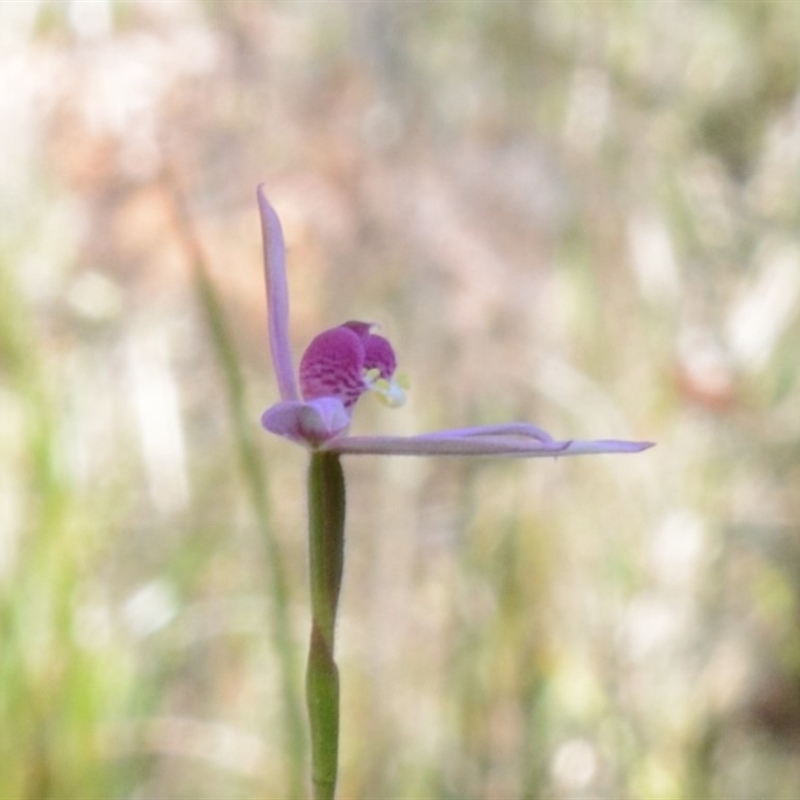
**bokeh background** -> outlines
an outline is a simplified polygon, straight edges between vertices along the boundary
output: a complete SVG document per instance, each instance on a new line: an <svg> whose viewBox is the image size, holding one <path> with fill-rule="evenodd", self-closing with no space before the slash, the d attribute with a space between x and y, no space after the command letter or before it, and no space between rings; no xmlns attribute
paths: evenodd
<svg viewBox="0 0 800 800"><path fill-rule="evenodd" d="M260 431L258 414L278 396L268 359L255 185L263 180L284 224L289 251L293 335L297 352L320 330L351 318L379 321L413 386L406 408L391 412L366 398L357 409L356 431L404 433L517 419L539 423L558 437L654 439L659 447L644 454L555 461L352 458L346 461L350 522L339 648L343 693L341 798L743 798L800 797L800 237L800 3L663 1L417 2L6 0L0 8L0 795L1 799L297 798L305 792L306 756L301 688L307 627L304 453Z"/></svg>

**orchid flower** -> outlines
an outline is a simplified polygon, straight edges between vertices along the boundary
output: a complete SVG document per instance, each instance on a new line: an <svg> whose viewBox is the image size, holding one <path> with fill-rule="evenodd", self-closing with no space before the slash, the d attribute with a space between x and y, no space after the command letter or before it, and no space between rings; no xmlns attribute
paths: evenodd
<svg viewBox="0 0 800 800"><path fill-rule="evenodd" d="M311 453L309 476L309 535L312 624L306 679L306 694L310 726L313 797L317 800L334 799L338 768L339 678L334 656L336 618L344 561L345 485L340 455L354 454L475 456L502 455L524 457L640 452L653 444L616 440L558 441L534 425L516 422L489 426L459 428L412 436L349 436L352 411L361 396L371 391L390 407L403 404L405 381L396 376L396 357L389 340L375 333L373 323L350 321L316 335L303 354L296 378L289 340L289 306L283 234L279 220L260 185L257 193L263 233L270 348L281 400L263 413L261 420L264 429L306 447Z"/></svg>
<svg viewBox="0 0 800 800"><path fill-rule="evenodd" d="M389 406L400 406L404 399L404 381L395 377L396 359L390 341L372 331L375 326L367 322L351 321L325 331L314 338L302 356L297 387L288 333L289 306L283 234L279 220L260 185L258 193L264 248L271 354L281 398L280 402L267 409L260 420L266 430L314 450L322 450L341 454L430 455L466 456L493 455L532 457L611 453L636 453L651 447L653 443L616 440L555 440L545 431L531 424L517 422L487 426L458 428L411 436L349 436L348 431L354 406L363 393L373 392Z"/></svg>

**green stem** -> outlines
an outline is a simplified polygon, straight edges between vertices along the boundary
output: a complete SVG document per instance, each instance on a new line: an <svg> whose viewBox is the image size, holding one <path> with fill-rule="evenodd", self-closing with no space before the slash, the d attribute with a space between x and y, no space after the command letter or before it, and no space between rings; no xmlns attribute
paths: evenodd
<svg viewBox="0 0 800 800"><path fill-rule="evenodd" d="M317 800L333 800L335 793L338 765L339 705L339 679L334 657L336 615L343 571L345 507L345 484L339 456L332 453L318 452L312 454L309 472L309 538L312 623L306 681L307 700L311 737L313 797Z"/></svg>

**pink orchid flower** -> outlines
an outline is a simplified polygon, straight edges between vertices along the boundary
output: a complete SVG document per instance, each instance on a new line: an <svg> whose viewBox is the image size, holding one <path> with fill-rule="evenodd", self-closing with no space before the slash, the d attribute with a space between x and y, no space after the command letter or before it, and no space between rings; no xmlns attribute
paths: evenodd
<svg viewBox="0 0 800 800"><path fill-rule="evenodd" d="M351 321L325 331L314 338L304 353L300 363L298 388L289 341L289 305L284 242L280 221L265 195L262 185L257 191L262 227L269 322L269 342L281 400L266 410L260 419L265 430L315 450L323 450L340 454L431 455L495 455L532 457L611 453L636 453L651 447L654 443L616 440L555 440L542 429L528 423L514 423L453 429L412 436L351 436L347 434L354 405L363 394L374 391L389 406L400 406L404 399L403 382L395 377L396 361L394 351L388 340L374 333L371 323Z"/></svg>

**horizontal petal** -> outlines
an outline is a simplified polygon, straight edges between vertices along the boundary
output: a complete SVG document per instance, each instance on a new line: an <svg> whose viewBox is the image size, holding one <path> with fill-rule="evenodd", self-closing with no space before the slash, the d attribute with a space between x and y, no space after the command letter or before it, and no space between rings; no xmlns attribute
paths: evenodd
<svg viewBox="0 0 800 800"><path fill-rule="evenodd" d="M350 423L350 417L341 401L336 398L326 397L307 402L291 401L280 402L266 410L261 417L262 426L270 432L311 448L316 448L345 432Z"/></svg>
<svg viewBox="0 0 800 800"><path fill-rule="evenodd" d="M343 454L369 454L427 456L483 456L532 457L556 457L570 455L611 453L628 453L639 452L654 445L648 442L632 442L616 440L576 441L544 441L528 431L521 433L509 433L504 430L507 426L494 426L484 429L462 429L458 431L443 431L411 437L377 436L346 436L329 442L324 448Z"/></svg>

